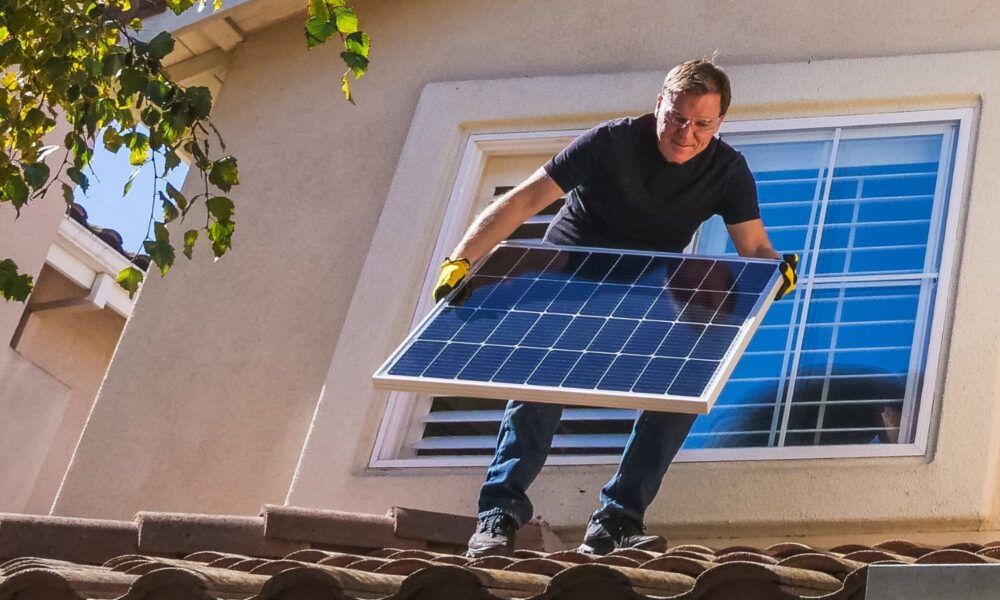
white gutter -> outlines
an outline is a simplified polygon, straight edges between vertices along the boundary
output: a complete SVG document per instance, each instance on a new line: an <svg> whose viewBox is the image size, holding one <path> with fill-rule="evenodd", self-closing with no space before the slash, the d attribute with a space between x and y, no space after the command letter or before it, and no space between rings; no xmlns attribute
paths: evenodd
<svg viewBox="0 0 1000 600"><path fill-rule="evenodd" d="M39 304L33 307L32 311L74 307L78 309L96 310L108 307L127 319L135 304L126 291L115 283L115 278L120 271L129 266L130 261L82 225L68 217L61 222L55 242L50 248L46 257L47 264L79 286L90 290L87 297L73 300Z"/></svg>

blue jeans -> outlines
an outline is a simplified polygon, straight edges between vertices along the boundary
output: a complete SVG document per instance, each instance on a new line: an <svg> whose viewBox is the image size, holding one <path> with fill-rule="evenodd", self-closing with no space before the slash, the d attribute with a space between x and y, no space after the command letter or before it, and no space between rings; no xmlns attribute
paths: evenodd
<svg viewBox="0 0 1000 600"><path fill-rule="evenodd" d="M526 490L539 473L551 448L551 443L563 409L561 405L510 401L507 405L498 436L497 447L479 497L479 518L501 513L509 515L522 525L532 518L533 507ZM626 516L641 524L646 510L658 492L663 476L694 422L696 415L643 411L636 420L624 450L618 470L600 492L601 505L593 516Z"/></svg>

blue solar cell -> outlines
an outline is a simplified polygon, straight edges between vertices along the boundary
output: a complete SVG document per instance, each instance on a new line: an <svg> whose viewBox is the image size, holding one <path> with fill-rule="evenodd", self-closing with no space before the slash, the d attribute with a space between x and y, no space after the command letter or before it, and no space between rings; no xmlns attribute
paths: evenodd
<svg viewBox="0 0 1000 600"><path fill-rule="evenodd" d="M603 281L608 275L613 267L617 262L621 255L608 253L592 253L586 259L574 275L574 279L597 282Z"/></svg>
<svg viewBox="0 0 1000 600"><path fill-rule="evenodd" d="M563 380L563 387L568 387L588 389L593 389L602 378L615 356L607 353L585 353L580 358L567 377Z"/></svg>
<svg viewBox="0 0 1000 600"><path fill-rule="evenodd" d="M546 350L535 348L517 348L508 358L493 377L492 381L500 383L517 384L523 384L536 368L546 353Z"/></svg>
<svg viewBox="0 0 1000 600"><path fill-rule="evenodd" d="M589 347L588 351L619 353L640 323L636 320L616 319L608 319Z"/></svg>
<svg viewBox="0 0 1000 600"><path fill-rule="evenodd" d="M549 312L569 314L577 314L582 307L590 297L598 289L598 284L594 283L571 282L566 284L547 309Z"/></svg>
<svg viewBox="0 0 1000 600"><path fill-rule="evenodd" d="M514 307L520 299L532 284L532 280L528 279L505 279L501 284L497 285L492 294L483 301L480 307L503 310L508 310Z"/></svg>
<svg viewBox="0 0 1000 600"><path fill-rule="evenodd" d="M646 356L620 355L614 361L598 384L597 389L613 391L629 391L635 384L639 376L650 361L650 357Z"/></svg>
<svg viewBox="0 0 1000 600"><path fill-rule="evenodd" d="M696 396L700 395L720 364L714 361L687 360L668 390L668 394L683 396Z"/></svg>
<svg viewBox="0 0 1000 600"><path fill-rule="evenodd" d="M451 379L455 377L469 361L481 346L476 344L456 343L449 343L437 356L423 373L424 377Z"/></svg>
<svg viewBox="0 0 1000 600"><path fill-rule="evenodd" d="M671 385L684 362L683 360L670 358L660 358L656 357L651 360L636 382L631 391L637 393L664 394Z"/></svg>
<svg viewBox="0 0 1000 600"><path fill-rule="evenodd" d="M459 329L461 329L465 322L472 318L476 311L472 309L447 307L434 319L430 322L423 332L419 335L419 339L449 341Z"/></svg>
<svg viewBox="0 0 1000 600"><path fill-rule="evenodd" d="M494 290L497 285L504 280L496 277L485 277L475 276L470 279L468 284L450 301L451 305L469 308L478 308Z"/></svg>
<svg viewBox="0 0 1000 600"><path fill-rule="evenodd" d="M670 321L675 321L679 316L691 298L695 294L691 290L671 289L661 290L659 296L645 316L646 319Z"/></svg>
<svg viewBox="0 0 1000 600"><path fill-rule="evenodd" d="M533 249L523 255L521 259L508 274L509 277L528 278L538 278L557 254L559 253L554 250Z"/></svg>
<svg viewBox="0 0 1000 600"><path fill-rule="evenodd" d="M477 274L481 276L491 276L502 277L508 274L512 269L526 253L527 249L519 247L515 247L505 246L497 249L483 265L477 270Z"/></svg>
<svg viewBox="0 0 1000 600"><path fill-rule="evenodd" d="M640 319L644 317L660 294L661 290L657 288L645 287L632 287L614 310L613 316L623 318L629 318Z"/></svg>
<svg viewBox="0 0 1000 600"><path fill-rule="evenodd" d="M390 375L411 376L418 376L422 374L427 367L441 351L445 345L443 342L437 342L415 341L402 355L388 371Z"/></svg>
<svg viewBox="0 0 1000 600"><path fill-rule="evenodd" d="M698 287L703 290L716 291L730 291L745 267L745 264L720 260L713 265L708 274Z"/></svg>
<svg viewBox="0 0 1000 600"><path fill-rule="evenodd" d="M490 381L500 367L513 351L514 347L497 345L483 345L459 374L460 379L485 382Z"/></svg>
<svg viewBox="0 0 1000 600"><path fill-rule="evenodd" d="M712 322L716 324L741 325L749 315L757 302L758 295L742 293L729 293L721 305Z"/></svg>
<svg viewBox="0 0 1000 600"><path fill-rule="evenodd" d="M505 311L489 310L480 309L475 311L471 318L467 319L463 326L449 341L476 343L482 342L487 339L502 321L506 315Z"/></svg>
<svg viewBox="0 0 1000 600"><path fill-rule="evenodd" d="M529 385L552 386L559 386L571 369L582 355L582 352L554 350L548 353L527 382Z"/></svg>
<svg viewBox="0 0 1000 600"><path fill-rule="evenodd" d="M535 280L525 294L520 298L515 306L516 310L543 312L555 298L566 284L562 281Z"/></svg>
<svg viewBox="0 0 1000 600"><path fill-rule="evenodd" d="M550 348L562 334L567 325L571 322L572 317L565 315L547 314L543 314L538 320L521 342L521 345L545 348Z"/></svg>
<svg viewBox="0 0 1000 600"><path fill-rule="evenodd" d="M581 308L580 313L585 315L606 316L612 313L629 290L629 286L609 284L605 284L598 287Z"/></svg>
<svg viewBox="0 0 1000 600"><path fill-rule="evenodd" d="M542 273L537 276L541 279L564 281L570 280L586 258L586 253L564 251L560 251L552 259Z"/></svg>
<svg viewBox="0 0 1000 600"><path fill-rule="evenodd" d="M655 321L643 321L637 328L622 350L622 352L631 354L650 355L654 354L672 327L671 323Z"/></svg>
<svg viewBox="0 0 1000 600"><path fill-rule="evenodd" d="M674 274L683 261L683 259L674 257L653 257L643 272L636 280L635 285L639 285L650 286L660 288L664 287Z"/></svg>
<svg viewBox="0 0 1000 600"><path fill-rule="evenodd" d="M776 263L730 259L512 246L498 248L477 270L466 285L419 333L415 334L385 372L389 375L451 381L482 383L532 386L563 389L699 397L730 351L748 318L758 314L761 293L776 276Z"/></svg>
<svg viewBox="0 0 1000 600"><path fill-rule="evenodd" d="M526 334L537 321L540 315L522 312L509 312L503 320L486 341L487 344L508 345L516 345L523 339Z"/></svg>
<svg viewBox="0 0 1000 600"><path fill-rule="evenodd" d="M614 283L626 285L631 285L635 283L638 278L643 272L650 262L651 258L647 256L629 255L623 255L611 270L605 280L606 283Z"/></svg>
<svg viewBox="0 0 1000 600"><path fill-rule="evenodd" d="M669 285L672 288L698 289L710 271L715 261L706 259L685 258L683 262L670 280Z"/></svg>
<svg viewBox="0 0 1000 600"><path fill-rule="evenodd" d="M712 321L714 317L726 296L726 292L704 291L696 291L677 320L688 322L707 323Z"/></svg>
<svg viewBox="0 0 1000 600"><path fill-rule="evenodd" d="M771 278L775 270L774 266L766 263L747 263L732 291L753 294L759 294L764 290Z"/></svg>
<svg viewBox="0 0 1000 600"><path fill-rule="evenodd" d="M603 326L606 320L602 318L590 317L575 317L554 345L555 348L566 350L585 350Z"/></svg>
<svg viewBox="0 0 1000 600"><path fill-rule="evenodd" d="M682 357L687 357L693 349L705 328L704 325L677 322L672 328L656 352L657 356Z"/></svg>
<svg viewBox="0 0 1000 600"><path fill-rule="evenodd" d="M717 361L721 359L729 348L739 331L738 327L723 326L717 325L709 325L700 338L697 344L691 354L691 358L705 359Z"/></svg>

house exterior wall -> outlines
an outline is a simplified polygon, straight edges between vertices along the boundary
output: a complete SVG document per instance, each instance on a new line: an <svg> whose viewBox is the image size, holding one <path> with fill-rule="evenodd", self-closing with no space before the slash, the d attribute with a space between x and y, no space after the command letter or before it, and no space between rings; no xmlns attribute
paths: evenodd
<svg viewBox="0 0 1000 600"><path fill-rule="evenodd" d="M339 68L336 48L305 49L298 17L255 33L232 52L213 118L240 162L236 246L216 265L204 255L177 265L167 279L149 278L54 507L55 514L128 519L137 509L254 514L263 502L376 512L395 504L472 514L483 468L378 470L367 467L387 395L372 391L370 375L407 331L430 263L464 142L470 132L586 127L602 118L651 110L665 68L681 60L718 51L735 84L734 120L971 106L981 111L973 156L979 165L995 164L1000 148L999 84L986 76L1000 64L1000 8L990 3L910 3L904 11L889 2L808 3L746 2L739 5L648 1L594 4L564 0L532 4L437 0L417 3L362 1L355 5L374 40L372 72L355 85L357 107L337 99ZM980 168L970 180L958 278L943 284L957 286L935 444L929 457L676 464L648 518L652 526L688 536L825 534L856 531L969 530L995 528L994 499L1000 323L980 311L1000 289L1000 275L990 265L992 232L1000 222L1000 208L989 199L998 176ZM548 468L531 490L540 514L557 526L576 526L593 509L597 491L613 470L608 465ZM156 373L155 386L135 373Z"/></svg>
<svg viewBox="0 0 1000 600"><path fill-rule="evenodd" d="M58 432L67 408L72 405L74 390L70 385L10 346L25 309L25 303L0 301L0 457L0 512L47 512L55 491L52 485L47 501L39 503L30 500L53 445L59 443ZM22 273L32 274L37 282L48 252L55 239L65 212L65 205L57 186L47 197L33 201L22 209L19 219L10 203L0 206L0 257L14 259ZM62 138L66 130L56 130L49 138L54 141ZM74 443L82 427L82 421L71 437ZM57 158L55 153L50 159L53 172ZM93 400L96 389L94 385L88 403ZM58 474L53 479L58 482Z"/></svg>

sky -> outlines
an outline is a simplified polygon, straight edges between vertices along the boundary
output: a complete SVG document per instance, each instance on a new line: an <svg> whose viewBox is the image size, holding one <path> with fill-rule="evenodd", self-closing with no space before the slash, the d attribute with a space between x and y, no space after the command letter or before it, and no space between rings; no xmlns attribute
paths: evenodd
<svg viewBox="0 0 1000 600"><path fill-rule="evenodd" d="M149 226L151 211L156 220L162 220L162 212L158 201L153 211L154 181L152 164L148 163L142 167L128 194L123 197L121 191L135 167L128 163L129 151L124 147L116 154L109 153L100 142L102 135L98 133L91 165L93 172L85 171L90 181L90 186L86 194L78 187L75 191L74 200L87 210L89 224L114 229L122 235L125 250L131 252L139 251ZM187 164L183 163L171 172L166 179L159 182L158 190L165 190L166 181L180 189L188 170ZM158 168L162 170L164 160L161 154L156 161Z"/></svg>

